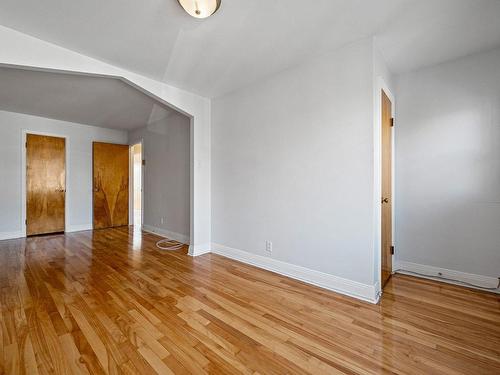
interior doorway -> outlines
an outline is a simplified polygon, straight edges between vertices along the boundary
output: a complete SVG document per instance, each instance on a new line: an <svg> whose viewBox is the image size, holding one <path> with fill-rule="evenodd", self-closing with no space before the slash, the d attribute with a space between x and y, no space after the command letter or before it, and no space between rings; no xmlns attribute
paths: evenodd
<svg viewBox="0 0 500 375"><path fill-rule="evenodd" d="M381 123L382 127L381 148L382 157L381 184L381 267L381 284L383 288L390 278L392 273L392 257L393 253L392 232L392 194L392 128L393 124L392 109L392 102L386 93L382 89L381 96L381 113L382 119Z"/></svg>
<svg viewBox="0 0 500 375"><path fill-rule="evenodd" d="M142 194L143 190L142 183L143 176L142 169L143 164L142 149L142 143L138 143L131 146L132 160L133 166L132 170L133 174L133 222L134 228L141 228L143 220L143 203Z"/></svg>
<svg viewBox="0 0 500 375"><path fill-rule="evenodd" d="M26 230L26 235L29 236L65 232L66 172L66 138L34 134L26 134Z"/></svg>

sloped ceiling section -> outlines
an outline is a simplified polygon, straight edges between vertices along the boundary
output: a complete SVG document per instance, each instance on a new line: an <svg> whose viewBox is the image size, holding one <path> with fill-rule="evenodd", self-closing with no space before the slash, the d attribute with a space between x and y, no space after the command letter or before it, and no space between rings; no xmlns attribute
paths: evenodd
<svg viewBox="0 0 500 375"><path fill-rule="evenodd" d="M153 99L118 79L97 77L82 75L27 70L4 67L0 67L0 110L23 113L60 120L108 128L130 130L145 126L150 122L152 117L157 121L170 115L173 110L165 107Z"/></svg>
<svg viewBox="0 0 500 375"><path fill-rule="evenodd" d="M38 0L1 0L0 5L0 24L64 47L207 97L216 97L297 64L315 55L321 54L361 38L375 36L382 53L392 71L398 73L441 62L500 45L500 0L275 0L223 0L220 10L210 18L201 21L188 16L174 0L88 0L84 1Z"/></svg>
<svg viewBox="0 0 500 375"><path fill-rule="evenodd" d="M393 73L402 73L447 61L479 52L487 51L500 46L500 0L425 0L423 1L413 1L401 8L401 15L394 18L383 28L377 34L378 44Z"/></svg>

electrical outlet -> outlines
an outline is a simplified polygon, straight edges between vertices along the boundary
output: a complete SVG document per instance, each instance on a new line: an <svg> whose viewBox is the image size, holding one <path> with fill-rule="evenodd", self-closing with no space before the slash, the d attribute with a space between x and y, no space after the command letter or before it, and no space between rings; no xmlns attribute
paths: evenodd
<svg viewBox="0 0 500 375"><path fill-rule="evenodd" d="M272 252L272 242L270 241L266 241L266 251L270 253Z"/></svg>

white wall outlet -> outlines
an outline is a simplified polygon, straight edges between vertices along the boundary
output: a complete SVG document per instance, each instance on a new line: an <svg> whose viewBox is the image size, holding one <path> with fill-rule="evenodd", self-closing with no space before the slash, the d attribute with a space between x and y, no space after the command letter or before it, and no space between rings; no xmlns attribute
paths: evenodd
<svg viewBox="0 0 500 375"><path fill-rule="evenodd" d="M270 253L272 252L272 242L270 241L266 241L266 251Z"/></svg>

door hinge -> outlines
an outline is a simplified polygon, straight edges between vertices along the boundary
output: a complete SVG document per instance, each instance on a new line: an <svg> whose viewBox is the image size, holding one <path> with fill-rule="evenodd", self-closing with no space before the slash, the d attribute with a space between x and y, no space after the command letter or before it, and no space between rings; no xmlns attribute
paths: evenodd
<svg viewBox="0 0 500 375"><path fill-rule="evenodd" d="M391 255L394 255L395 251L395 249L393 245L392 247L391 245L390 250Z"/></svg>
<svg viewBox="0 0 500 375"><path fill-rule="evenodd" d="M391 118L391 121L390 126L393 127L394 127L394 118Z"/></svg>
<svg viewBox="0 0 500 375"><path fill-rule="evenodd" d="M27 148L27 140L25 143L25 148Z"/></svg>
<svg viewBox="0 0 500 375"><path fill-rule="evenodd" d="M144 158L142 161L142 165L145 166L146 165L146 161Z"/></svg>
<svg viewBox="0 0 500 375"><path fill-rule="evenodd" d="M25 225L27 225L27 219L25 219Z"/></svg>

